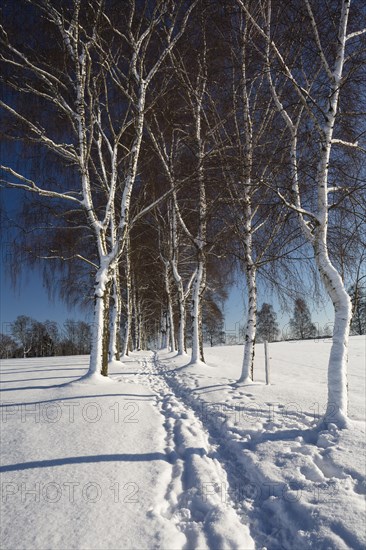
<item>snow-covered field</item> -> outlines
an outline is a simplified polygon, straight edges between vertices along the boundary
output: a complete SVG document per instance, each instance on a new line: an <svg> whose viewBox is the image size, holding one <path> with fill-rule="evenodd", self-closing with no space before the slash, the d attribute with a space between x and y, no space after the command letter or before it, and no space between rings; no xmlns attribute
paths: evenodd
<svg viewBox="0 0 366 550"><path fill-rule="evenodd" d="M1 362L1 548L5 550L98 549L174 550L213 549L360 549L365 547L365 337L352 337L350 347L349 384L351 424L348 430L320 432L316 428L326 400L326 372L330 340L270 344L271 368L271 386L264 385L264 346L257 345L255 364L255 383L237 388L233 383L240 373L242 348L238 346L205 349L208 366L184 367L187 360L168 353L139 352L134 354L123 364L114 364L111 370L112 379L96 386L79 380L87 368L88 357L5 360Z"/></svg>

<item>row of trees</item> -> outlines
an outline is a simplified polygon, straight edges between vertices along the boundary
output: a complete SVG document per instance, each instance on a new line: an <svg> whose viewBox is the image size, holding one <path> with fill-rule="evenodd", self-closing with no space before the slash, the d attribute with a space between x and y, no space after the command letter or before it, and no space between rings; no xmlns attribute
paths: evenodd
<svg viewBox="0 0 366 550"><path fill-rule="evenodd" d="M246 280L248 309L241 383L247 383L252 376L257 317L257 292L259 279L278 290L280 297L320 280L334 306L334 337L329 362L329 411L334 421L344 426L347 412L347 347L352 308L346 278L358 285L364 240L363 85L365 81L364 3L358 0L337 0L330 5L309 0L227 0L217 3L204 0L129 0L125 2L114 0L73 0L61 4L55 0L22 0L4 3L0 28L2 83L2 183L34 195L23 214L25 237L18 245L29 251L29 263L45 260L45 281L70 301L93 301L94 313L89 377L108 373L108 360L127 354L133 339L135 348L144 347L164 330L162 345L186 354L186 332L191 331L191 364L203 361L203 310L217 311L235 267ZM118 349L123 326L123 350Z"/></svg>
<svg viewBox="0 0 366 550"><path fill-rule="evenodd" d="M14 322L7 325L7 334L0 333L0 359L57 356L90 354L92 329L91 324L84 321L68 319L61 325L54 321L48 320L41 322L25 315L19 315ZM203 340L211 345L223 343L223 330L224 324L223 315L220 309L214 308L213 312L209 310L204 312L203 321ZM145 342L145 350L148 346L161 347L166 347L168 328L165 315L156 333L152 333L153 339ZM132 334L131 348L135 350L142 340L136 340ZM124 342L120 340L119 345L123 346Z"/></svg>
<svg viewBox="0 0 366 550"><path fill-rule="evenodd" d="M78 321L67 319L61 328L55 321L40 322L28 316L21 315L15 321L9 325L10 334L0 334L0 358L27 357L42 357L86 354L90 353L91 328L89 324L83 321Z"/></svg>
<svg viewBox="0 0 366 550"><path fill-rule="evenodd" d="M0 358L31 357L43 357L86 354L90 353L91 327L87 322L67 319L61 328L55 321L40 322L28 316L21 315L8 326L10 334L0 334ZM299 340L318 337L316 325L312 321L308 306L302 298L297 298L294 305L293 316L290 320L289 331L281 337ZM212 303L211 308L205 307L203 318L203 341L212 346L227 343L222 312ZM278 340L281 334L277 320L277 316L271 304L264 303L257 313L257 341L262 342L266 341L271 342ZM351 328L354 334L366 334L366 294L362 290L359 297L357 310L354 316ZM149 342L149 345L161 346L166 345L167 331L167 325L162 323L160 330L160 341L154 342ZM242 337L245 338L245 326L240 331Z"/></svg>

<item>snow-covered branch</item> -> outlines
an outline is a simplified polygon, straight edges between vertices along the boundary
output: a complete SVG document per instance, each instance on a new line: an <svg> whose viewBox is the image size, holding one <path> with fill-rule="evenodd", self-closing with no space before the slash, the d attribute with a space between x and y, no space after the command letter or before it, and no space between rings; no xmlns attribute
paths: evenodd
<svg viewBox="0 0 366 550"><path fill-rule="evenodd" d="M366 33L366 28L365 28L358 31L353 32L347 35L346 37L346 41L347 41L358 36L362 35Z"/></svg>
<svg viewBox="0 0 366 550"><path fill-rule="evenodd" d="M40 187L32 180L19 173L10 167L2 165L0 165L0 169L18 179L21 183L12 182L6 179L1 178L1 182L7 187L18 188L26 190L37 194L41 196L53 198L62 199L74 202L82 206L84 203L69 193L65 192L61 193L56 191L48 190Z"/></svg>
<svg viewBox="0 0 366 550"><path fill-rule="evenodd" d="M331 143L341 145L346 147L357 148L361 149L359 146L358 141L354 142L349 142L341 139L333 138L332 137Z"/></svg>
<svg viewBox="0 0 366 550"><path fill-rule="evenodd" d="M27 118L23 116L16 110L6 103L0 99L0 106L16 118L25 124L29 128L31 132L35 134L37 141L43 144L48 148L69 161L76 163L78 162L78 158L75 150L73 145L61 143L58 143L51 139L50 137L46 136L44 130L38 127L34 124Z"/></svg>

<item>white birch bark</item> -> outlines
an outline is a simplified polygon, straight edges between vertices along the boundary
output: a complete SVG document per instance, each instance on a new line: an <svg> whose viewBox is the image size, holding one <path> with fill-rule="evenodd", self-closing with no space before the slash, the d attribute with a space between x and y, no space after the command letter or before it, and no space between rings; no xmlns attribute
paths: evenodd
<svg viewBox="0 0 366 550"><path fill-rule="evenodd" d="M178 261L179 247L178 243L177 220L175 205L173 204L170 209L171 234L172 252L170 262L173 278L176 288L178 307L178 317L177 351L179 356L183 356L186 355L185 343L186 311L186 302L190 289L189 283L185 292L182 278L179 272L178 265Z"/></svg>
<svg viewBox="0 0 366 550"><path fill-rule="evenodd" d="M248 305L245 335L244 352L241 375L238 382L241 383L247 383L253 379L254 375L254 364L256 329L257 299L257 292L256 277L257 271L255 263L253 259L253 230L252 223L253 219L252 210L252 176L253 154L253 132L249 96L247 88L247 83L246 48L248 47L247 40L247 25L245 27L241 51L241 86L243 110L242 125L245 137L242 172L243 176L243 204L242 213L244 229L243 241L245 270L248 298ZM236 103L234 90L234 105ZM241 132L237 132L238 138Z"/></svg>
<svg viewBox="0 0 366 550"><path fill-rule="evenodd" d="M164 349L168 351L169 351L170 345L170 331L169 318L168 311L166 311L165 314L165 342Z"/></svg>
<svg viewBox="0 0 366 550"><path fill-rule="evenodd" d="M204 362L202 336L202 296L205 284L205 263L200 254L199 253L198 264L192 286L191 323L192 321L192 347L190 364L194 364Z"/></svg>
<svg viewBox="0 0 366 550"><path fill-rule="evenodd" d="M133 280L132 282L132 294L133 326L133 338L134 346L133 346L135 351L140 351L140 336L139 331L140 327L139 320L138 301L137 296L137 289Z"/></svg>
<svg viewBox="0 0 366 550"><path fill-rule="evenodd" d="M198 177L199 194L198 231L197 237L193 240L196 249L197 267L192 286L192 299L191 312L192 334L192 343L191 364L204 362L202 324L202 301L206 285L206 257L205 252L207 233L207 206L204 167L204 161L205 151L202 134L203 104L206 91L207 76L206 71L207 71L205 55L205 50L204 55L203 63L200 68L200 73L198 79L198 88L195 95L193 106L196 145L197 149Z"/></svg>
<svg viewBox="0 0 366 550"><path fill-rule="evenodd" d="M317 207L315 213L303 208L301 202L301 195L298 178L297 159L298 137L298 127L303 111L315 120L309 101L309 92L297 83L278 48L271 38L270 31L271 9L270 1L265 31L250 13L242 0L237 0L256 28L267 42L268 78L275 104L289 131L291 144L290 159L293 202L289 201L279 193L280 197L287 206L297 212L300 225L305 237L313 246L316 263L325 288L334 306L334 324L333 339L328 366L328 397L326 414L320 425L334 423L341 428L347 426L347 411L348 403L347 380L348 345L349 330L351 318L351 301L340 275L330 260L328 250L328 222L329 210L328 195L331 191L328 179L329 166L331 159L332 144L340 141L332 139L339 106L339 99L342 83L347 37L347 26L351 0L342 0L339 16L338 34L336 41L336 54L333 69L328 61L322 46L317 24L309 2L305 0L315 38L320 54L323 71L329 81L328 108L325 114L325 123L314 122L320 136L319 160L316 177ZM288 79L292 83L302 105L298 117L295 121L284 106L271 76L270 61L271 56L276 57ZM357 36L357 32L348 36Z"/></svg>
<svg viewBox="0 0 366 550"><path fill-rule="evenodd" d="M112 285L111 300L112 302L110 320L110 330L109 353L109 361L120 361L120 334L121 312L121 301L120 286L119 275L117 271L113 274Z"/></svg>
<svg viewBox="0 0 366 550"><path fill-rule="evenodd" d="M168 329L167 316L165 310L161 315L160 329L161 339L160 349L165 350L167 349L168 339Z"/></svg>
<svg viewBox="0 0 366 550"><path fill-rule="evenodd" d="M175 333L174 320L172 298L171 292L170 277L169 263L166 259L164 262L164 271L165 287L167 299L167 310L169 322L168 324L169 330L169 336L170 346L168 342L167 347L170 347L170 352L176 352L175 337Z"/></svg>
<svg viewBox="0 0 366 550"><path fill-rule="evenodd" d="M132 318L132 293L131 270L130 245L130 239L128 235L126 241L125 266L126 292L126 317L124 329L124 337L122 351L122 357L127 357L129 353L131 336Z"/></svg>
<svg viewBox="0 0 366 550"><path fill-rule="evenodd" d="M91 353L89 369L89 375L93 377L101 374L103 366L103 350L104 328L105 302L105 283L107 272L106 268L99 270L98 276L98 281L95 288L94 301L94 315L92 325L92 332Z"/></svg>
<svg viewBox="0 0 366 550"><path fill-rule="evenodd" d="M341 90L347 35L347 28L350 5L350 0L343 0L339 24L337 53L333 71L331 73L331 87L328 99L329 105L326 122L324 126L324 136L320 148L320 157L317 176L318 190L318 218L319 222L315 230L314 247L316 261L326 289L334 307L334 320L333 341L328 364L328 397L325 423L333 422L342 428L347 425L348 403L347 368L348 362L348 343L352 309L351 300L345 288L343 280L330 260L328 253L328 241L327 237L329 208L328 201L328 176L334 128L338 111L340 90Z"/></svg>

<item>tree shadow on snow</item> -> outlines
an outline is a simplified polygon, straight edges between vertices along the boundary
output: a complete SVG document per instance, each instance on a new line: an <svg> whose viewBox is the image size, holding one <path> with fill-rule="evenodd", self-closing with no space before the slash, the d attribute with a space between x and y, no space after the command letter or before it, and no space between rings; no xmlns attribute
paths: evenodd
<svg viewBox="0 0 366 550"><path fill-rule="evenodd" d="M12 391L34 390L52 389L61 388L67 386L73 382L75 381L69 381L71 382L60 384L49 385L39 386L30 386L22 387L2 388L0 389L0 393ZM79 376L78 379L80 379Z"/></svg>
<svg viewBox="0 0 366 550"><path fill-rule="evenodd" d="M1 372L1 376L11 374L19 374L30 373L35 372L33 373L46 372L52 372L63 371L76 370L80 371L81 370L86 370L86 367L82 366L80 367L75 367L57 368L59 367L53 368L49 368L45 369L41 368L33 369L11 370L2 370Z"/></svg>
<svg viewBox="0 0 366 550"><path fill-rule="evenodd" d="M170 463L174 463L178 457L174 451L168 454L160 452L149 452L151 453L131 454L133 453L92 455L69 457L32 461L0 466L0 473L33 469L45 468L79 464L117 462L141 462L162 461ZM207 452L202 448L192 448L185 449L184 455L185 457L193 455L203 456Z"/></svg>
<svg viewBox="0 0 366 550"><path fill-rule="evenodd" d="M67 375L69 376L56 376L52 377L36 378L23 379L5 380L0 380L0 384L10 383L25 382L30 381L28 382L43 380L65 379L73 379L80 378L80 376L73 376Z"/></svg>
<svg viewBox="0 0 366 550"><path fill-rule="evenodd" d="M33 461L0 466L0 473L15 471L53 467L68 465L92 463L111 462L133 462L154 461L159 460L168 461L168 457L164 453L156 452L150 452L152 453L134 454L120 454L100 455L80 456L51 459Z"/></svg>

